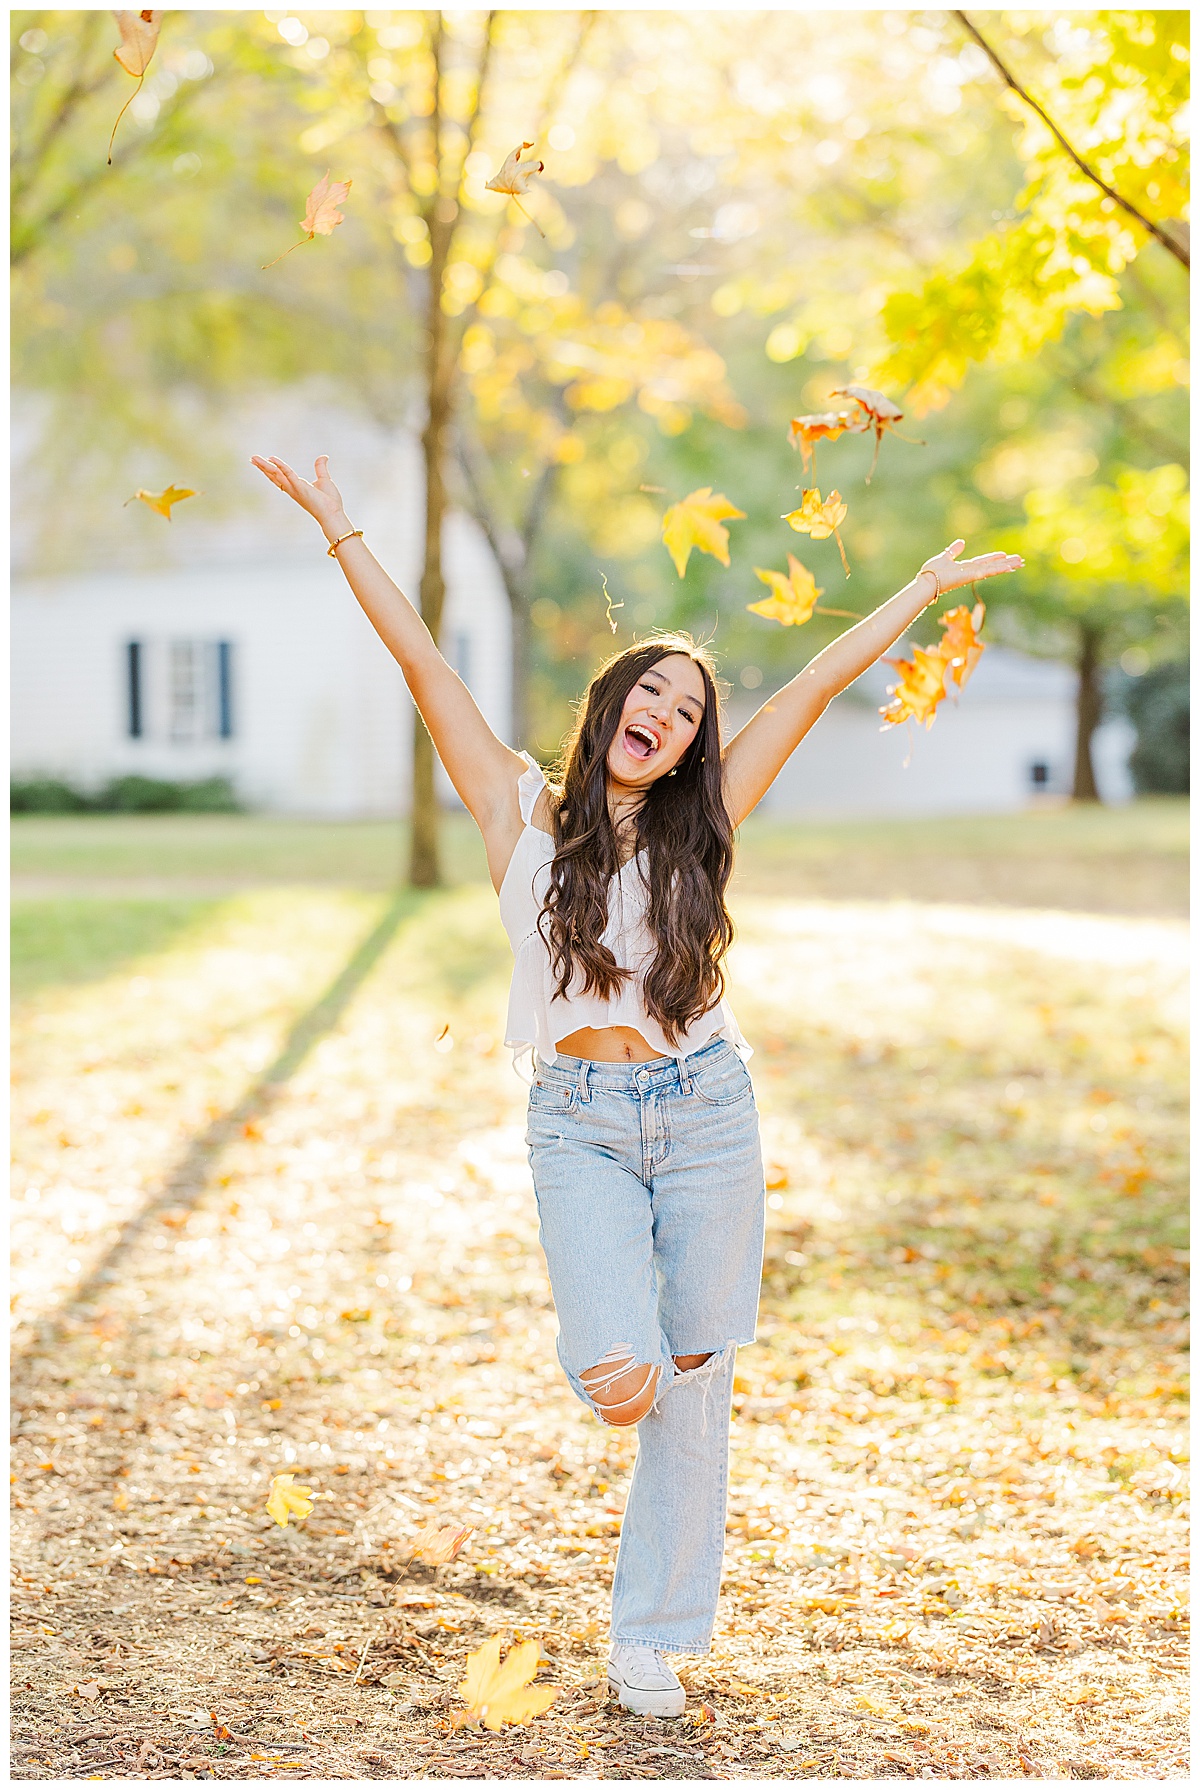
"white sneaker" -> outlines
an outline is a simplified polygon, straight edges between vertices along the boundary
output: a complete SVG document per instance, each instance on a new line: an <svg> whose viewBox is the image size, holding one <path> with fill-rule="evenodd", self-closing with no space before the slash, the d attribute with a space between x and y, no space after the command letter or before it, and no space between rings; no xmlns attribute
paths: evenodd
<svg viewBox="0 0 1200 1790"><path fill-rule="evenodd" d="M665 1662L660 1651L648 1645L613 1643L607 1668L609 1689L616 1692L621 1706L636 1714L660 1717L678 1717L685 1712L686 1694L677 1676Z"/></svg>

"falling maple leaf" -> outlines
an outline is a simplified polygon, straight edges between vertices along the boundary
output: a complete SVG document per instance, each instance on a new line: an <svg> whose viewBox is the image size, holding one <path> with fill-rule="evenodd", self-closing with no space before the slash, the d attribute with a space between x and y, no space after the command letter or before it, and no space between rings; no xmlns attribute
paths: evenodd
<svg viewBox="0 0 1200 1790"><path fill-rule="evenodd" d="M316 234L329 236L343 220L343 214L338 208L348 195L353 181L331 182L329 169L307 196L305 215L300 224L303 236L269 264L263 264L263 270L274 266L295 248L315 239Z"/></svg>
<svg viewBox="0 0 1200 1790"><path fill-rule="evenodd" d="M512 1647L502 1665L500 1661L500 1639L497 1635L466 1657L466 1675L457 1688L468 1706L451 1717L452 1727L457 1728L469 1723L480 1723L491 1731L498 1731L505 1722L525 1724L549 1707L558 1695L557 1687L530 1685L539 1665L540 1646L536 1640L529 1640Z"/></svg>
<svg viewBox="0 0 1200 1790"><path fill-rule="evenodd" d="M887 688L892 701L878 711L888 725L897 725L910 719L931 727L937 706L946 695L947 660L941 648L931 649L915 647L912 660L887 659L901 674L898 683Z"/></svg>
<svg viewBox="0 0 1200 1790"><path fill-rule="evenodd" d="M121 44L113 51L114 58L126 71L137 79L138 86L122 108L113 127L108 148L108 165L112 165L112 146L117 128L126 110L140 91L146 71L156 49L163 12L159 10L146 10L138 12L115 10L114 15L121 37Z"/></svg>
<svg viewBox="0 0 1200 1790"><path fill-rule="evenodd" d="M744 518L745 514L720 493L714 494L711 487L702 487L667 509L662 522L662 539L682 579L693 547L710 554L724 566L729 567L728 532L721 524L723 519Z"/></svg>
<svg viewBox="0 0 1200 1790"><path fill-rule="evenodd" d="M835 536L845 573L849 576L850 572L838 530L847 513L847 506L835 489L823 502L817 488L803 489L800 507L782 517L795 531L809 534L815 540Z"/></svg>
<svg viewBox="0 0 1200 1790"><path fill-rule="evenodd" d="M409 1544L407 1556L409 1561L419 1560L432 1565L445 1564L455 1559L473 1532L473 1527L453 1524L442 1526L433 1518Z"/></svg>
<svg viewBox="0 0 1200 1790"><path fill-rule="evenodd" d="M871 388L859 385L852 385L832 392L830 396L845 396L860 406L863 417L862 428L873 427L875 434L875 451L865 482L869 484L876 466L882 435L885 428L894 428L895 423L902 419L904 413L896 404L882 393ZM922 441L915 445L925 445Z"/></svg>
<svg viewBox="0 0 1200 1790"><path fill-rule="evenodd" d="M310 1495L311 1487L294 1485L294 1472L285 1472L273 1476L265 1508L268 1514L282 1527L288 1527L289 1514L303 1519L312 1513L313 1503Z"/></svg>
<svg viewBox="0 0 1200 1790"><path fill-rule="evenodd" d="M770 587L771 596L746 606L749 611L780 622L784 625L801 625L810 619L822 590L816 586L814 577L805 566L789 553L787 574L755 567L756 576Z"/></svg>
<svg viewBox="0 0 1200 1790"><path fill-rule="evenodd" d="M961 689L969 678L984 650L984 644L978 637L985 613L985 605L978 601L970 611L965 605L958 606L939 618L939 625L947 630L939 649L946 659L954 685Z"/></svg>
<svg viewBox="0 0 1200 1790"><path fill-rule="evenodd" d="M800 448L806 473L810 471L813 463L813 452L816 442L823 439L834 440L843 432L864 432L869 426L868 420L861 410L857 412L841 411L809 414L791 419L788 436L792 446Z"/></svg>
<svg viewBox="0 0 1200 1790"><path fill-rule="evenodd" d="M170 521L172 505L199 493L191 489L169 485L164 491L155 493L139 488L121 507L127 507L129 503L138 499Z"/></svg>
<svg viewBox="0 0 1200 1790"><path fill-rule="evenodd" d="M523 142L508 155L498 173L485 184L486 188L510 197L543 238L545 234L521 202L522 197L530 192L531 182L534 176L544 171L544 163L540 160L521 163L521 157L524 151L534 147L533 142Z"/></svg>

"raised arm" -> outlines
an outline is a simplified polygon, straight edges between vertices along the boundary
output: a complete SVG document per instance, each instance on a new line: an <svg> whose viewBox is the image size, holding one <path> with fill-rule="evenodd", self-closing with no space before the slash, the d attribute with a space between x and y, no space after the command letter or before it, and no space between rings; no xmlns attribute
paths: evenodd
<svg viewBox="0 0 1200 1790"><path fill-rule="evenodd" d="M317 520L330 544L340 541L334 555L365 614L401 668L408 687L452 783L483 834L493 881L497 889L522 830L516 787L526 762L494 734L465 684L443 658L418 611L378 563L347 517L340 493L328 474L328 455L316 458L314 482L305 480L279 458L251 456L252 464Z"/></svg>
<svg viewBox="0 0 1200 1790"><path fill-rule="evenodd" d="M895 595L820 652L794 679L763 705L729 743L723 754L726 803L737 826L762 798L797 745L833 699L896 642L928 604L961 586L1021 567L1021 558L996 551L961 563L956 557L966 543L960 539L926 562L915 578Z"/></svg>

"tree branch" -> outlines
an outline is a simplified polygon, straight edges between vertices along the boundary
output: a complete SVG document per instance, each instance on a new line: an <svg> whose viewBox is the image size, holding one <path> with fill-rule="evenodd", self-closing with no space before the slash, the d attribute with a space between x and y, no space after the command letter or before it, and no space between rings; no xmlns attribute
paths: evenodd
<svg viewBox="0 0 1200 1790"><path fill-rule="evenodd" d="M1106 182L1078 153L1044 109L1017 80L999 56L963 11L955 9L954 15L985 53L1006 84L1038 115L1081 172L1127 213L1135 219L1186 268L1190 268L1190 251Z"/></svg>

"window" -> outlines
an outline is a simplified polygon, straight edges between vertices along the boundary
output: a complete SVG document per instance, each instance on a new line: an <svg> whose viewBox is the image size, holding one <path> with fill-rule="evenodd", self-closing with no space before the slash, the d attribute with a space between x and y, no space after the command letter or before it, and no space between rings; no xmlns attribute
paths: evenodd
<svg viewBox="0 0 1200 1790"><path fill-rule="evenodd" d="M168 647L168 730L171 741L184 742L233 737L232 642L224 641L172 640Z"/></svg>

